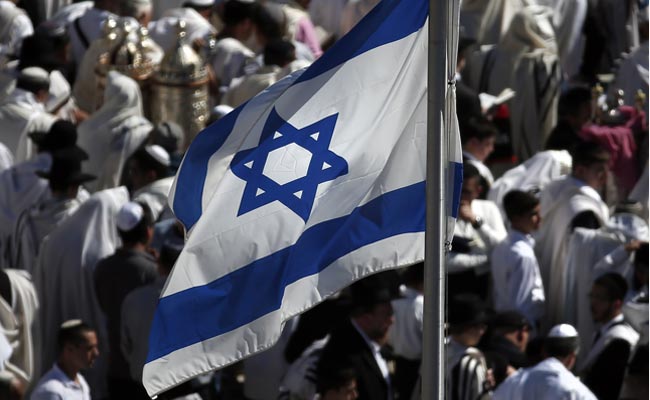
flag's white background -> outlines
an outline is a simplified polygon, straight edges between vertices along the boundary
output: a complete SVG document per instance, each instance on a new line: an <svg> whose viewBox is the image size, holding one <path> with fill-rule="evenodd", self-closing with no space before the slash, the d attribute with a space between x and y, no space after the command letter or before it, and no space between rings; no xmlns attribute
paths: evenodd
<svg viewBox="0 0 650 400"><path fill-rule="evenodd" d="M191 225L186 246L175 266L163 292L152 330L149 360L144 369L144 384L150 394L156 394L199 374L224 366L273 345L279 336L283 322L364 276L384 269L408 265L424 259L424 188L426 157L427 49L427 0L401 1L385 0L378 6L386 10L396 7L421 19L413 33L379 44L317 75L301 71L279 82L232 113L230 134L209 158L200 194L200 218ZM329 150L347 161L348 172L334 180L321 183L307 222L278 200L238 216L238 211L246 183L229 169L235 153L257 147L266 121L273 109L292 126L301 129L334 114L338 114ZM176 211L184 206L186 186L176 180L169 199ZM277 269L278 274L267 281L246 275L260 267ZM308 164L309 152L291 150L298 166ZM192 148L180 168L192 168L203 161L191 158ZM340 247L348 236L362 244L341 252ZM452 161L460 162L460 150L451 146ZM256 316L250 320L237 319L237 312ZM235 315L212 315L212 307ZM383 234L384 223L395 232ZM241 298L241 304L229 301L232 296ZM326 236L314 238L314 233L323 231ZM210 127L200 135L212 134Z"/></svg>

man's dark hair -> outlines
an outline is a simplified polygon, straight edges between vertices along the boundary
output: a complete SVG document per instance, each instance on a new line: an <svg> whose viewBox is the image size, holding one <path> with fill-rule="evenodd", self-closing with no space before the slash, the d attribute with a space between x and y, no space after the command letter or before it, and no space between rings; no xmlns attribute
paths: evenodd
<svg viewBox="0 0 650 400"><path fill-rule="evenodd" d="M607 293L608 300L611 301L619 300L623 301L628 289L628 285L625 279L620 274L613 272L609 272L599 277L594 281L594 285L597 285L605 289Z"/></svg>
<svg viewBox="0 0 650 400"><path fill-rule="evenodd" d="M82 345L86 342L85 333L95 331L91 326L79 320L71 320L62 324L57 335L57 349L59 354L61 353L67 344L72 344L76 346Z"/></svg>
<svg viewBox="0 0 650 400"><path fill-rule="evenodd" d="M463 163L463 180L464 182L470 179L475 178L480 178L481 176L479 171L475 166L468 162Z"/></svg>
<svg viewBox="0 0 650 400"><path fill-rule="evenodd" d="M568 356L578 351L579 347L579 337L549 337L544 340L544 350L547 356L559 358L563 358Z"/></svg>
<svg viewBox="0 0 650 400"><path fill-rule="evenodd" d="M345 365L323 365L319 366L316 385L317 393L323 395L330 390L336 390L344 387L352 381L356 379L356 375L355 371L351 366Z"/></svg>
<svg viewBox="0 0 650 400"><path fill-rule="evenodd" d="M251 3L234 0L229 0L224 4L223 11L223 23L227 26L234 26L247 19L253 19L255 11L258 7L258 4L253 2Z"/></svg>
<svg viewBox="0 0 650 400"><path fill-rule="evenodd" d="M166 271L170 271L173 267L181 253L183 246L180 241L172 240L167 240L163 245L160 251L159 259L159 263Z"/></svg>
<svg viewBox="0 0 650 400"><path fill-rule="evenodd" d="M138 224L129 231L123 231L118 228L118 232L122 240L123 244L128 245L133 245L139 243L146 243L148 236L148 229L152 227L154 223L153 217L152 213L150 209L146 204L138 202L142 206L143 210L143 214L142 218Z"/></svg>
<svg viewBox="0 0 650 400"><path fill-rule="evenodd" d="M610 156L609 151L597 143L581 141L574 148L571 152L573 169L579 165L588 167L594 164L603 163L608 163Z"/></svg>
<svg viewBox="0 0 650 400"><path fill-rule="evenodd" d="M136 162L139 168L144 171L149 171L153 170L156 174L158 179L161 179L169 175L169 167L162 164L158 161L146 151L144 147L142 147L135 152L131 157L132 160Z"/></svg>
<svg viewBox="0 0 650 400"><path fill-rule="evenodd" d="M565 93L561 94L558 104L558 115L560 118L565 116L578 114L582 105L592 101L592 96L591 91L588 87L582 86L575 86L575 87L568 89Z"/></svg>
<svg viewBox="0 0 650 400"><path fill-rule="evenodd" d="M279 39L283 38L286 33L286 26L287 24L285 15L280 5L269 3L261 5L256 9L253 17L253 21L257 29L257 32L268 40Z"/></svg>
<svg viewBox="0 0 650 400"><path fill-rule="evenodd" d="M475 138L478 140L484 140L493 137L497 137L498 131L492 122L482 117L471 117L466 122L462 122L459 127L462 145L463 144L467 143L470 139Z"/></svg>
<svg viewBox="0 0 650 400"><path fill-rule="evenodd" d="M281 67L283 67L291 62L295 60L295 46L290 41L282 39L274 39L265 46L263 53L264 61L264 65L275 65Z"/></svg>
<svg viewBox="0 0 650 400"><path fill-rule="evenodd" d="M515 217L519 216L523 216L529 213L540 203L539 199L532 194L531 193L518 190L512 190L505 195L503 199L503 206L509 220L511 220Z"/></svg>

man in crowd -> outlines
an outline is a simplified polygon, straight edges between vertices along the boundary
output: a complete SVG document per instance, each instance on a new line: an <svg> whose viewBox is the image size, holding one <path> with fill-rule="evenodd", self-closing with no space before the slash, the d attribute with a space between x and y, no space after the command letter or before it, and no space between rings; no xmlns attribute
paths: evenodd
<svg viewBox="0 0 650 400"><path fill-rule="evenodd" d="M329 341L324 348L317 367L318 375L326 374L329 365L345 363L352 366L357 377L357 391L361 400L386 400L391 399L393 390L388 366L380 351L387 342L389 328L394 323L393 309L390 301L397 296L387 273L375 275L353 284L351 288L352 306L349 320L338 326L331 332Z"/></svg>
<svg viewBox="0 0 650 400"><path fill-rule="evenodd" d="M494 203L479 198L484 189L481 183L481 177L478 169L471 164L465 164L463 170L463 180L460 205L452 246L452 250L447 257L447 262L449 285L449 291L452 295L469 292L479 295L479 297L486 298L489 284L490 255L494 248L507 234L498 209Z"/></svg>
<svg viewBox="0 0 650 400"><path fill-rule="evenodd" d="M596 400L594 394L575 376L570 372L574 365L579 347L579 338L576 330L571 325L563 324L552 327L544 342L544 351L546 359L533 367L521 370L510 377L499 386L493 395L493 400L555 399Z"/></svg>
<svg viewBox="0 0 650 400"><path fill-rule="evenodd" d="M609 153L596 143L584 142L575 147L572 153L573 162L571 174L549 183L541 193L541 217L544 222L539 231L535 248L546 293L547 306L545 320L550 324L564 319L564 304L566 296L566 269L569 239L572 232L576 227L596 229L603 225L609 217L609 210L598 192L605 186L608 171Z"/></svg>
<svg viewBox="0 0 650 400"><path fill-rule="evenodd" d="M419 375L422 350L424 272L424 263L418 263L407 268L402 274L404 285L399 288L403 297L392 301L395 317L395 322L389 330L389 344L393 347L393 351L396 357L395 378L395 391L399 393L399 398L410 398Z"/></svg>
<svg viewBox="0 0 650 400"><path fill-rule="evenodd" d="M461 139L463 150L463 158L469 163L478 169L481 176L481 183L484 190L481 198L485 198L485 195L494 182L494 178L490 170L484 163L494 149L495 140L498 132L491 122L479 116L469 119L466 123L461 123L460 128Z"/></svg>
<svg viewBox="0 0 650 400"><path fill-rule="evenodd" d="M128 183L131 189L133 200L146 204L152 213L153 219L155 221L169 217L171 213L167 205L167 197L172 185L174 177L169 177L170 157L166 150L158 145L147 145L136 151L129 161L129 170Z"/></svg>
<svg viewBox="0 0 650 400"><path fill-rule="evenodd" d="M492 254L492 266L491 270L494 288L494 303L496 311L516 310L523 314L531 327L536 327L544 313L545 300L544 289L537 259L534 250L535 243L531 234L538 230L541 221L539 200L532 194L517 190L508 192L503 200L503 205L511 227L507 238L496 247Z"/></svg>
<svg viewBox="0 0 650 400"><path fill-rule="evenodd" d="M593 339L593 344L591 350L579 367L585 383L600 400L617 399L622 386L627 364L640 336L624 319L622 309L627 289L627 284L624 278L616 273L608 273L601 276L594 281L590 295L591 310L592 318L599 326Z"/></svg>
<svg viewBox="0 0 650 400"><path fill-rule="evenodd" d="M58 355L56 363L39 381L31 396L31 400L72 399L90 400L90 389L80 372L85 369L90 368L99 354L97 336L94 330L80 320L69 320L62 324L57 336Z"/></svg>
<svg viewBox="0 0 650 400"><path fill-rule="evenodd" d="M505 311L497 314L492 318L491 325L491 335L486 344L480 348L486 353L495 353L504 357L507 361L509 366L515 369L523 368L529 365L526 355L526 348L529 341L531 328L529 323L523 314L517 311Z"/></svg>
<svg viewBox="0 0 650 400"><path fill-rule="evenodd" d="M561 95L557 108L558 116L558 122L551 132L546 142L545 149L550 150L564 150L571 151L578 143L582 141L578 134L584 125L591 120L593 110L591 90L585 87L577 86L569 89Z"/></svg>
<svg viewBox="0 0 650 400"><path fill-rule="evenodd" d="M453 399L465 400L476 399L487 392L493 384L488 376L488 370L485 358L482 352L475 347L479 342L486 330L487 315L483 303L475 294L460 294L451 299L449 304L448 329L450 337L447 352L447 378L448 398Z"/></svg>
<svg viewBox="0 0 650 400"><path fill-rule="evenodd" d="M147 207L139 203L129 202L122 207L118 213L116 219L117 228L122 240L122 246L111 256L102 260L97 264L94 274L95 290L99 304L106 316L109 341L109 363L108 374L110 397L114 399L125 398L141 389L140 383L132 380L129 371L128 364L121 350L121 313L123 300L134 289L154 282L156 278L156 263L153 257L147 250L153 234L153 222L151 214Z"/></svg>

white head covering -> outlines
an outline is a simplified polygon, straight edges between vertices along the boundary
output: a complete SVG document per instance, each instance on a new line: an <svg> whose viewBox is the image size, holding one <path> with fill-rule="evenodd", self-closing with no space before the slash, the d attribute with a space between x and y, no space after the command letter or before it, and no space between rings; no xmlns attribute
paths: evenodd
<svg viewBox="0 0 650 400"><path fill-rule="evenodd" d="M170 165L170 158L169 154L162 146L153 144L155 145L149 145L145 147L145 151L160 164L169 167Z"/></svg>
<svg viewBox="0 0 650 400"><path fill-rule="evenodd" d="M118 186L121 176L121 172L126 161L140 145L144 142L152 128L151 123L143 117L142 98L138 84L133 79L112 70L108 75L107 84L104 94L104 103L100 109L78 127L78 143L89 155L89 159L84 166L84 172L91 173L99 178L89 185L92 191Z"/></svg>
<svg viewBox="0 0 650 400"><path fill-rule="evenodd" d="M144 213L143 207L136 202L129 202L124 204L117 214L116 219L116 224L118 229L124 232L127 232L131 230L142 220Z"/></svg>
<svg viewBox="0 0 650 400"><path fill-rule="evenodd" d="M573 338L578 337L578 333L575 328L571 325L567 324L560 324L551 328L547 337L550 338Z"/></svg>

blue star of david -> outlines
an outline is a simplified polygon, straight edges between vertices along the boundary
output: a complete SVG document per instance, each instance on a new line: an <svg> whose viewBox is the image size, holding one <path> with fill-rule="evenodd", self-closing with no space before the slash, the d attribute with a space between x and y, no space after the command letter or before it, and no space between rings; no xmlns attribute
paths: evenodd
<svg viewBox="0 0 650 400"><path fill-rule="evenodd" d="M348 173L347 162L329 149L338 114L334 114L301 129L295 127L278 115L274 107L270 113L262 132L258 147L239 152L235 155L231 164L231 171L246 183L238 212L239 216L277 200L290 209L306 222L310 216L319 184L333 180ZM263 173L271 152L294 144L312 154L305 175L280 184Z"/></svg>

